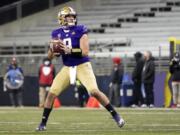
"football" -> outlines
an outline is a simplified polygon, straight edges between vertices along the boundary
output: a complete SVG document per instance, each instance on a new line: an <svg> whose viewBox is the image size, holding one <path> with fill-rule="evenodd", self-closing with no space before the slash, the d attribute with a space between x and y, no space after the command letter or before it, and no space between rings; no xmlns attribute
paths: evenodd
<svg viewBox="0 0 180 135"><path fill-rule="evenodd" d="M51 40L50 43L50 48L52 52L56 55L60 55L64 53L64 51L62 47L64 45L62 40Z"/></svg>

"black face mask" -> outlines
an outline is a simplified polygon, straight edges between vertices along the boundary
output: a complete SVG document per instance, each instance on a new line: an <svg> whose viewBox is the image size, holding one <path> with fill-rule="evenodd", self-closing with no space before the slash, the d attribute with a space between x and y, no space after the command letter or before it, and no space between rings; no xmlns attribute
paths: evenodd
<svg viewBox="0 0 180 135"><path fill-rule="evenodd" d="M13 69L14 68L17 68L17 64L12 64Z"/></svg>
<svg viewBox="0 0 180 135"><path fill-rule="evenodd" d="M50 61L46 60L45 62L44 60L44 65L47 66L48 66L52 63Z"/></svg>

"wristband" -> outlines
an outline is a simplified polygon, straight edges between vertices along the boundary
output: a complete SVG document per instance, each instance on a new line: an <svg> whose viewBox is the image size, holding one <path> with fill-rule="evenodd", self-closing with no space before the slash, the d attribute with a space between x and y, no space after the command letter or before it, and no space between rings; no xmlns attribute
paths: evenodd
<svg viewBox="0 0 180 135"><path fill-rule="evenodd" d="M71 51L71 55L78 57L82 57L82 49L78 48L72 48Z"/></svg>

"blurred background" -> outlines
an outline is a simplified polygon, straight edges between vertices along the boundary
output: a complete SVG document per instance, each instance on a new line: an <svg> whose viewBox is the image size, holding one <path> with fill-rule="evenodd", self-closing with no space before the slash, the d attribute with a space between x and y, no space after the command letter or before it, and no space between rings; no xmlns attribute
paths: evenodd
<svg viewBox="0 0 180 135"><path fill-rule="evenodd" d="M111 71L113 67L113 58L118 57L122 60L122 64L124 71L124 75L130 75L129 79L123 80L126 83L132 84L131 75L135 65L134 53L138 52L151 51L155 61L156 72L155 77L154 89L155 107L169 107L172 103L172 95L168 83L170 74L169 73L169 63L174 53L180 51L180 43L178 39L180 39L180 27L179 23L180 19L180 0L90 0L8 0L0 2L0 105L5 106L10 105L8 94L3 91L3 78L6 72L7 67L11 61L12 57L16 57L19 66L23 69L25 78L23 88L23 98L25 106L38 106L38 93L39 89L38 78L38 73L39 67L46 56L49 42L51 37L50 36L52 30L58 28L57 15L59 9L65 6L71 6L77 11L78 24L83 24L87 26L89 30L90 48L90 56L92 64L97 80L99 86L107 95L109 87ZM68 106L77 105L77 103L73 93L69 90L63 93L60 97L62 104ZM127 98L128 94L121 94L121 98L122 102L129 102L122 105L129 106L132 99L132 93ZM55 66L57 73L62 66L61 58L55 58L52 62ZM126 91L128 89L123 89L121 93ZM72 86L68 89L74 89ZM132 90L131 86L128 90Z"/></svg>

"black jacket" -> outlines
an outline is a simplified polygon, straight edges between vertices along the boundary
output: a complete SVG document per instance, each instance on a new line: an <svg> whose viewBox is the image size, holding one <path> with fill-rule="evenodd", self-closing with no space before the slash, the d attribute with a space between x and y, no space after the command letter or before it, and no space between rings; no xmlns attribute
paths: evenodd
<svg viewBox="0 0 180 135"><path fill-rule="evenodd" d="M142 73L142 82L145 83L154 83L155 77L155 67L154 58L152 57L147 61L145 61Z"/></svg>
<svg viewBox="0 0 180 135"><path fill-rule="evenodd" d="M116 71L114 67L111 74L111 82L115 84L115 83L120 84L122 83L123 75L123 69L122 65L119 65L117 69L116 68Z"/></svg>
<svg viewBox="0 0 180 135"><path fill-rule="evenodd" d="M172 60L170 64L170 65L169 69L171 74L172 74L172 81L180 81L180 61L176 61Z"/></svg>
<svg viewBox="0 0 180 135"><path fill-rule="evenodd" d="M135 55L136 64L132 73L132 79L134 83L139 82L140 84L141 80L142 72L144 64L144 59L143 61L142 57L136 57Z"/></svg>

